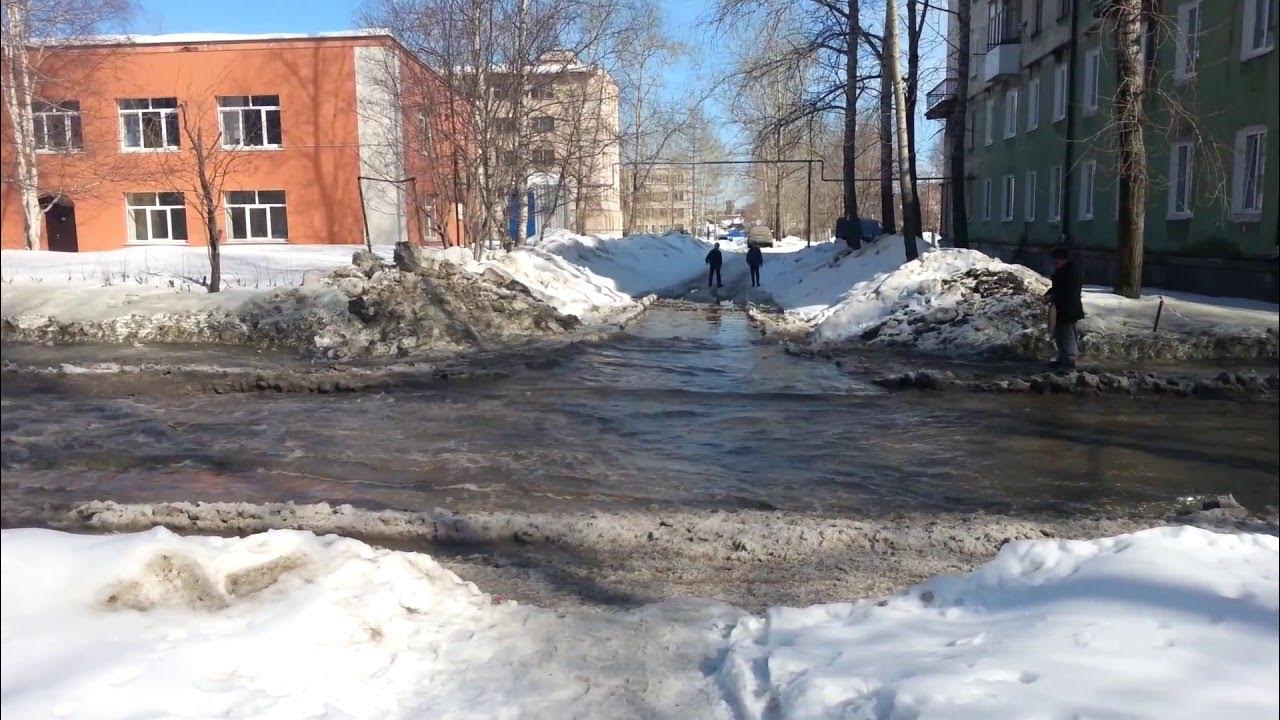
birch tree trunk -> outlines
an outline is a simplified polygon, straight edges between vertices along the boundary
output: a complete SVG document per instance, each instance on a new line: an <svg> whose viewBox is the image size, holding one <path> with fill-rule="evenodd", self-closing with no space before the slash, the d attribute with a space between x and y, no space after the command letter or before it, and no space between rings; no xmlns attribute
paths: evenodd
<svg viewBox="0 0 1280 720"><path fill-rule="evenodd" d="M882 72L880 92L880 190L882 225L885 233L892 234L897 231L893 184L893 97L891 83L887 73Z"/></svg>
<svg viewBox="0 0 1280 720"><path fill-rule="evenodd" d="M17 175L15 181L19 192L24 231L24 246L29 250L40 249L42 214L39 201L39 184L32 109L34 94L32 71L28 51L28 10L23 2L6 2L5 6L8 31L4 37L3 49L5 58L4 100L12 122Z"/></svg>
<svg viewBox="0 0 1280 720"><path fill-rule="evenodd" d="M918 255L916 240L920 233L919 225L912 217L910 209L915 202L915 194L908 172L910 149L908 145L905 99L905 93L898 50L897 29L897 0L886 0L886 14L884 26L884 62L893 88L895 109L899 171L899 185L903 214L903 231L906 260L915 259Z"/></svg>
<svg viewBox="0 0 1280 720"><path fill-rule="evenodd" d="M843 200L844 218L857 222L859 216L857 205L856 176L857 146L857 104L858 58L860 39L859 0L847 0L847 23L845 43L846 78L844 128L843 141L842 164L844 195ZM856 238L853 242L854 247L859 246Z"/></svg>
<svg viewBox="0 0 1280 720"><path fill-rule="evenodd" d="M1117 174L1120 184L1120 199L1117 237L1115 294L1137 299L1141 294L1145 210L1148 179L1146 153L1143 135L1145 82L1142 25L1142 0L1120 0L1113 5L1116 22L1118 83L1114 100L1114 112L1117 131Z"/></svg>
<svg viewBox="0 0 1280 720"><path fill-rule="evenodd" d="M947 122L950 142L949 153L950 202L952 239L956 248L969 248L965 190L966 165L965 160L965 147L967 131L967 100L970 54L970 2L960 0L957 4L956 86L954 108Z"/></svg>

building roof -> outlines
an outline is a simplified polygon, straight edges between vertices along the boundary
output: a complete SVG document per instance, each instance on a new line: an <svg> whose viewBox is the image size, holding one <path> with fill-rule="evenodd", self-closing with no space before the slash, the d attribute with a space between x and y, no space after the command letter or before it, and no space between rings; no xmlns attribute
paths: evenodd
<svg viewBox="0 0 1280 720"><path fill-rule="evenodd" d="M102 35L70 40L50 39L35 42L39 45L53 45L96 46L194 44L280 41L318 39L344 39L378 37L394 37L392 31L381 28L363 28L337 31L310 33L275 33L253 34L193 32L187 33Z"/></svg>

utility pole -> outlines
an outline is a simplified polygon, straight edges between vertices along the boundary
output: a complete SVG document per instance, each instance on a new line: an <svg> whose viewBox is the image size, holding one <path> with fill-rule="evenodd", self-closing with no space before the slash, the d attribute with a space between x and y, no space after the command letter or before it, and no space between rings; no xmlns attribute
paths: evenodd
<svg viewBox="0 0 1280 720"><path fill-rule="evenodd" d="M775 237L782 238L781 219L781 198L782 166L780 162L775 165L774 210L774 229ZM781 161L781 124L775 130L775 154L776 160Z"/></svg>

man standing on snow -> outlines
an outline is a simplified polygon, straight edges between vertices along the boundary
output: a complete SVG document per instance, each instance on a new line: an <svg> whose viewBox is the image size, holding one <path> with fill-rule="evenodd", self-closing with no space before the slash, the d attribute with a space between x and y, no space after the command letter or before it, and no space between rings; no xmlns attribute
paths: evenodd
<svg viewBox="0 0 1280 720"><path fill-rule="evenodd" d="M1044 304L1052 306L1056 318L1052 330L1059 357L1051 364L1054 369L1069 370L1075 368L1078 352L1077 322L1085 317L1082 302L1082 275L1072 261L1068 249L1059 246L1050 253L1054 269L1051 288L1043 296Z"/></svg>
<svg viewBox="0 0 1280 720"><path fill-rule="evenodd" d="M719 243L715 243L713 248L706 257L705 262L709 267L708 286L723 287L721 275L721 268L723 260Z"/></svg>
<svg viewBox="0 0 1280 720"><path fill-rule="evenodd" d="M760 271L763 261L763 255L762 251L758 245L752 243L749 248L746 254L746 261L749 267L752 287L760 287Z"/></svg>

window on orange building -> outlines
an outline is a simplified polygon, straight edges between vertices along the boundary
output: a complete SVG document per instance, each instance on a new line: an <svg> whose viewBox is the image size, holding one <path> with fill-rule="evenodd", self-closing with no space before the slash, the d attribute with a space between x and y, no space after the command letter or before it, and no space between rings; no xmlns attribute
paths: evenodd
<svg viewBox="0 0 1280 720"><path fill-rule="evenodd" d="M118 104L122 135L122 147L127 150L177 149L180 145L177 97L161 98L121 99Z"/></svg>
<svg viewBox="0 0 1280 720"><path fill-rule="evenodd" d="M126 207L130 232L130 243L153 243L186 242L188 238L184 194L180 192L143 192L141 193L126 193Z"/></svg>
<svg viewBox="0 0 1280 720"><path fill-rule="evenodd" d="M68 100L57 102L35 101L32 105L36 150L43 152L65 152L83 150L83 145L80 106L79 101Z"/></svg>
<svg viewBox="0 0 1280 720"><path fill-rule="evenodd" d="M228 148L259 147L279 147L283 144L279 95L255 95L251 96L218 96L220 128L222 133L222 146Z"/></svg>
<svg viewBox="0 0 1280 720"><path fill-rule="evenodd" d="M230 240L251 241L283 241L288 239L288 228L285 191L276 190L264 190L260 191L228 191L224 197L228 215L227 224Z"/></svg>

